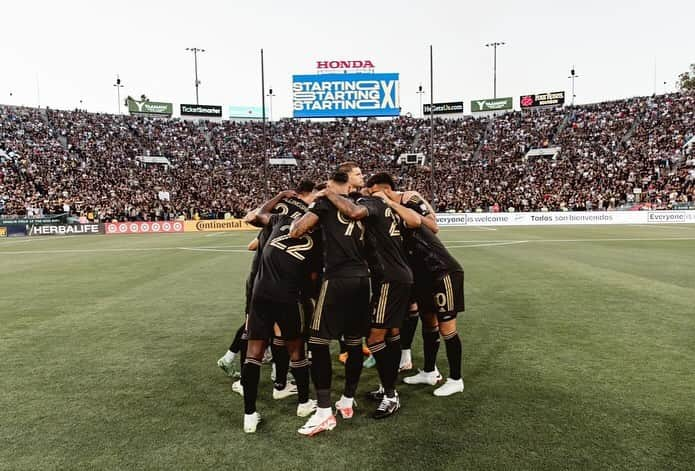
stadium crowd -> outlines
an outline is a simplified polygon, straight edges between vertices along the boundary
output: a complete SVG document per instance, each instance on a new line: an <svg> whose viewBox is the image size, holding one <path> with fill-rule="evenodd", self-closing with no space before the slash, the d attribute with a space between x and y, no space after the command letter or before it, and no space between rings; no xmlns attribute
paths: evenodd
<svg viewBox="0 0 695 471"><path fill-rule="evenodd" d="M695 94L680 93L531 112L513 112L494 117L434 120L435 173L432 179L430 159L423 166L397 163L398 155L408 152L430 153L430 121L405 117L387 121L339 120L331 122L281 120L264 127L258 122L200 122L32 108L0 107L0 214L34 216L66 212L96 220L124 220L240 216L268 195L293 185L297 176L322 180L339 161L356 161L367 174L381 170L394 174L400 186L431 194L433 180L438 211L604 210L621 207L666 209L695 202L695 168L685 145L695 135ZM525 158L530 149L558 147L557 155ZM267 158L296 158L297 166L263 165ZM138 156L165 156L172 166L142 163Z"/></svg>

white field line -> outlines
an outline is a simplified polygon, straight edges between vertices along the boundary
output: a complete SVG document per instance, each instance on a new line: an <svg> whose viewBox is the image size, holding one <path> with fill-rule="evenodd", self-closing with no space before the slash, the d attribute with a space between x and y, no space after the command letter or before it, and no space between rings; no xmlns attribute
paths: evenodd
<svg viewBox="0 0 695 471"><path fill-rule="evenodd" d="M69 249L4 251L0 249L0 255L43 254L97 253L140 252L171 251L181 250L188 251L208 251L242 253L249 253L245 246L239 245L230 246L173 247L126 248L79 249ZM583 239L558 239L514 240L480 240L448 241L449 244L462 243L466 245L445 245L450 248L465 248L499 246L503 246L527 243L583 243L600 242L651 241L695 241L695 237L675 237L673 238L605 238Z"/></svg>

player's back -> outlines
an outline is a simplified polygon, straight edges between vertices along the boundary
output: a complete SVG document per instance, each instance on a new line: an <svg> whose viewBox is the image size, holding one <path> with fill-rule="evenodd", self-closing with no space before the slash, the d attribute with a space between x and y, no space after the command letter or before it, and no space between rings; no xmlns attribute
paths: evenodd
<svg viewBox="0 0 695 471"><path fill-rule="evenodd" d="M358 277L369 277L369 271L365 260L364 245L364 227L362 223L351 219L341 214L327 198L323 197L316 200L308 209L318 216L323 242L324 279Z"/></svg>

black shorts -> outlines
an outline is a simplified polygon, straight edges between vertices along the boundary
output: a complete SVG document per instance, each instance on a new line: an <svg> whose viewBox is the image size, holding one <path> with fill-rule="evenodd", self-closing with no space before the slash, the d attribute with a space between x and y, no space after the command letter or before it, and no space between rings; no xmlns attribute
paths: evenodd
<svg viewBox="0 0 695 471"><path fill-rule="evenodd" d="M428 282L424 280L418 280L414 287L414 291L418 304L419 310L421 314L436 313L439 321L443 322L456 318L458 312L463 312L465 309L464 294L464 273L460 271L450 273L439 279Z"/></svg>
<svg viewBox="0 0 695 471"><path fill-rule="evenodd" d="M281 332L281 339L290 340L303 336L305 322L304 317L304 309L301 303L297 302L293 303L273 301L262 297L254 296L251 301L251 307L247 323L248 340L267 340L274 336L273 324L277 323Z"/></svg>
<svg viewBox="0 0 695 471"><path fill-rule="evenodd" d="M409 283L403 283L396 281L385 282L375 288L374 297L372 301L372 306L371 327L381 329L401 328L410 306L411 291L412 285Z"/></svg>
<svg viewBox="0 0 695 471"><path fill-rule="evenodd" d="M355 277L351 278L340 278L325 280L322 284L310 327L309 343L320 344L328 344L331 339L338 339L342 336L349 338L360 338L365 336L369 333L370 313L370 282L368 277Z"/></svg>

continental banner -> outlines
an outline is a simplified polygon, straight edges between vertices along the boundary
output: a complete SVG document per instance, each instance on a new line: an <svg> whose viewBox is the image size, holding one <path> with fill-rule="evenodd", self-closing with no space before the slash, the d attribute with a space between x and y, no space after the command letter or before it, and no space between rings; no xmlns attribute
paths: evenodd
<svg viewBox="0 0 695 471"><path fill-rule="evenodd" d="M7 228L5 227L0 226L0 237L6 237L7 235Z"/></svg>
<svg viewBox="0 0 695 471"><path fill-rule="evenodd" d="M225 232L229 231L258 230L258 228L251 225L240 219L220 219L216 220L185 221L184 226L184 232Z"/></svg>

